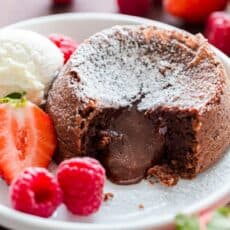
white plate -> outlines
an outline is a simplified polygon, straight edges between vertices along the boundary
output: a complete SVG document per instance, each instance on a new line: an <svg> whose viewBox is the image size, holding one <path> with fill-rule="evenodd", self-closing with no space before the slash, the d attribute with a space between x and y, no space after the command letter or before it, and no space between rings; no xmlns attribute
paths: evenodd
<svg viewBox="0 0 230 230"><path fill-rule="evenodd" d="M144 181L136 185L124 186L118 186L107 182L105 191L114 193L114 199L104 204L98 213L86 218L75 217L68 213L62 205L51 219L44 219L28 215L15 211L10 208L8 196L8 188L1 180L0 185L0 224L13 229L22 230L31 230L50 229L54 230L61 229L65 230L76 229L98 230L107 229L162 229L162 227L168 229L173 220L175 215L180 212L187 213L197 213L214 207L218 204L223 204L230 200L230 151L214 166L191 181L185 180L180 180L177 186L170 188L165 188L158 184L153 186ZM44 17L23 22L13 25L10 27L27 29L36 31L46 35L54 32L69 35L80 41L86 38L90 35L105 28L118 24L135 24L152 23L165 28L173 28L164 24L141 18L127 16L108 14L90 14L68 14ZM224 62L229 71L230 62L228 58L219 51L215 49L218 55ZM144 204L144 209L138 209L139 204Z"/></svg>

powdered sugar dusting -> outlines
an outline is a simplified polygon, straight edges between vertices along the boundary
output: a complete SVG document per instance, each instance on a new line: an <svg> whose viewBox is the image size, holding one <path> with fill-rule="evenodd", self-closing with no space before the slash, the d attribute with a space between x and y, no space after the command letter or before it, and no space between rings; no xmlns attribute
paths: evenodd
<svg viewBox="0 0 230 230"><path fill-rule="evenodd" d="M77 52L72 58L70 65L71 70L76 71L80 77L80 83L73 86L77 92L78 96L96 99L97 103L106 106L106 105L129 106L133 103L138 101L138 109L143 110L150 108L155 108L162 105L173 106L184 108L189 108L193 107L198 109L204 106L214 97L221 78L217 64L211 55L202 55L200 47L209 50L208 45L194 36L189 37L186 33L166 31L152 26L116 26L93 36L80 46Z"/></svg>

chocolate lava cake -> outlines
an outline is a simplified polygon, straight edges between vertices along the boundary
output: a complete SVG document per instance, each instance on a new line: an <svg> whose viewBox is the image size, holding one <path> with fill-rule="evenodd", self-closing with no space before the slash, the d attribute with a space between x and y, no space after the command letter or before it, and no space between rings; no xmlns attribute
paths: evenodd
<svg viewBox="0 0 230 230"><path fill-rule="evenodd" d="M201 35L191 35L185 32L175 31L169 31L149 25L151 26L117 26L96 34L81 44L79 48L66 65L54 82L49 92L47 103L47 110L52 118L56 128L59 146L57 157L58 161L77 156L91 156L99 159L106 169L109 179L118 184L129 184L138 182L149 173L156 176L163 183L170 186L177 182L177 176L185 178L192 178L209 167L220 158L230 143L230 83L222 65L218 60L206 41Z"/></svg>

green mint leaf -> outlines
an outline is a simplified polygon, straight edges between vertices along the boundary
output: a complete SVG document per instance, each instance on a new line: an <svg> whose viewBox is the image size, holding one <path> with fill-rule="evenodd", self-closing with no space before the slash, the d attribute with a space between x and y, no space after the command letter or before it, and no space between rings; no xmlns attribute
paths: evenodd
<svg viewBox="0 0 230 230"><path fill-rule="evenodd" d="M6 97L0 98L0 104L4 104L8 103L13 106L17 108L19 107L23 107L27 104L27 100L25 94L27 93L23 92L13 92L15 93L8 94Z"/></svg>
<svg viewBox="0 0 230 230"><path fill-rule="evenodd" d="M226 217L229 217L230 215L230 207L221 207L223 208L219 208L217 211L217 213L218 213Z"/></svg>
<svg viewBox="0 0 230 230"><path fill-rule="evenodd" d="M226 207L225 207L218 209L214 214L212 220L208 223L207 228L207 230L230 230L230 217L229 219L230 213L230 208Z"/></svg>
<svg viewBox="0 0 230 230"><path fill-rule="evenodd" d="M26 93L24 92L14 92L9 94L5 97L7 98L16 99L20 99L25 96Z"/></svg>
<svg viewBox="0 0 230 230"><path fill-rule="evenodd" d="M180 214L176 216L176 230L200 230L199 223L199 221L197 217L193 216L189 217L185 215L181 214Z"/></svg>

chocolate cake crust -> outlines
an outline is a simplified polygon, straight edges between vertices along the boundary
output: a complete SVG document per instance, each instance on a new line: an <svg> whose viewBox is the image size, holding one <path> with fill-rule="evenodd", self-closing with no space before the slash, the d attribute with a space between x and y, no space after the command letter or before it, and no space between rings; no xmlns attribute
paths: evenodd
<svg viewBox="0 0 230 230"><path fill-rule="evenodd" d="M58 136L59 148L57 159L61 160L76 156L90 156L98 158L106 168L109 178L116 183L123 184L135 183L144 177L148 169L155 166L159 169L158 165L168 165L174 174L187 178L192 178L218 160L230 143L230 85L229 80L220 61L215 56L205 39L200 35L195 36L184 32L174 31L169 31L152 26L117 26L96 34L84 42L72 57L54 82L48 94L47 110L54 122Z"/></svg>

